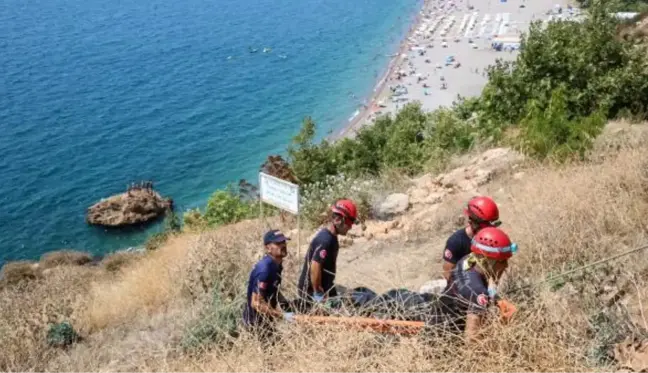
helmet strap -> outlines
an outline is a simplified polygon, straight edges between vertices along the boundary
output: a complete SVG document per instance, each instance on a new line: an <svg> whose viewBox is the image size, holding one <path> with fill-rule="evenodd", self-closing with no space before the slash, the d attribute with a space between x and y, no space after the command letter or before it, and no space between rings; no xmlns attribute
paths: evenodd
<svg viewBox="0 0 648 373"><path fill-rule="evenodd" d="M479 224L474 221L475 220L469 219L469 224L473 237L479 230Z"/></svg>
<svg viewBox="0 0 648 373"><path fill-rule="evenodd" d="M332 224L335 229L336 233L337 234L341 229L343 224L344 226L345 222L345 218L341 215L334 213L333 215ZM339 223L338 221L339 219Z"/></svg>

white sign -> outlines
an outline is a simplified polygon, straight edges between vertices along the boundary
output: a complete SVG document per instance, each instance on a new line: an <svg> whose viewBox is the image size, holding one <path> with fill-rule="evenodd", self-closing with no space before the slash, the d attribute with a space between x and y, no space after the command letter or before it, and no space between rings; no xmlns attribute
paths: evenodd
<svg viewBox="0 0 648 373"><path fill-rule="evenodd" d="M262 201L276 207L290 212L297 215L299 211L299 186L286 181L261 172L259 173L260 193L260 197Z"/></svg>

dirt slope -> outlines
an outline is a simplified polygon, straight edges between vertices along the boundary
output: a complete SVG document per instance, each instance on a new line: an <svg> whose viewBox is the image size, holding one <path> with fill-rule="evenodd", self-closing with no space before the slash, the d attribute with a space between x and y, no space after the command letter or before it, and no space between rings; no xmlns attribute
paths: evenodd
<svg viewBox="0 0 648 373"><path fill-rule="evenodd" d="M506 327L491 323L483 343L467 350L459 339L386 339L369 334L322 330L310 331L282 324L282 343L267 351L247 335L213 344L196 343L220 335L227 324L226 315L238 317L240 309L228 302L241 296L250 267L262 254L261 238L265 225L258 221L247 221L205 233L180 235L158 250L124 264L117 270L71 266L59 266L20 286L0 288L0 345L7 346L0 355L0 370L252 371L271 370L312 371L496 370L500 371L577 370L609 371L619 367L610 357L614 344L632 335L643 336L647 327L643 303L648 296L648 257L642 252L553 283L516 293L501 291L519 306L519 317ZM446 237L460 225L461 206L473 194L489 194L501 205L503 227L520 246L520 252L512 261L508 280L512 287L540 281L548 275L617 254L648 241L648 134L644 127L613 122L599 141L591 162L564 166L543 166L521 159L513 151L499 149L463 158L462 165L441 177L426 175L412 181L407 189L408 209L386 221L367 221L365 230L356 229L340 251L338 282L346 286L363 285L382 291L398 286L415 290L427 280L439 277L440 259ZM48 349L43 342L47 323L69 319L85 339L66 351ZM286 292L292 292L305 248L293 248L285 269ZM289 232L295 225L270 219L269 224Z"/></svg>

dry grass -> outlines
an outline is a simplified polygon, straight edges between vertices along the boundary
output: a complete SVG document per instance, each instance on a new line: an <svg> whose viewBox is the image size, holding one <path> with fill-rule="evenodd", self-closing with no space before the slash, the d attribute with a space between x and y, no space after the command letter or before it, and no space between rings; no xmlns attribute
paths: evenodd
<svg viewBox="0 0 648 373"><path fill-rule="evenodd" d="M0 272L0 287L7 285L15 285L20 283L37 279L42 275L37 263L30 261L16 261L5 264Z"/></svg>
<svg viewBox="0 0 648 373"><path fill-rule="evenodd" d="M238 318L248 272L255 261L263 254L260 238L265 228L260 222L248 221L211 232L174 237L163 247L111 273L103 267L55 267L44 278L5 287L0 294L0 370L105 371L443 371L605 371L613 368L605 355L611 345L630 333L641 335L648 324L644 302L648 297L648 260L645 253L635 254L552 283L515 290L545 279L549 275L613 255L648 242L648 140L643 132L632 132L621 126L621 135L599 143L593 162L558 167L529 163L517 179L504 175L478 192L492 194L501 205L503 227L520 246L501 292L517 304L520 311L511 324L490 323L483 341L468 349L460 336L425 336L402 338L281 324L279 342L272 348L262 345L246 332L236 338L226 336L226 317ZM407 242L380 243L341 249L338 266L340 283L351 286L361 284L381 291L406 285L415 291L424 279L438 277L438 259L448 232L453 230L465 195L457 195L442 204L435 212L438 231ZM42 340L46 324L67 319L83 333L84 341L64 352L44 348ZM301 259L293 250L284 269L284 286L291 295ZM274 220L273 225L289 231Z"/></svg>
<svg viewBox="0 0 648 373"><path fill-rule="evenodd" d="M119 252L112 253L108 255L102 259L101 263L106 270L110 272L116 272L120 270L124 267L129 265L144 256L140 252L135 252L117 251Z"/></svg>
<svg viewBox="0 0 648 373"><path fill-rule="evenodd" d="M147 256L147 260L141 260L128 267L122 268L117 279L107 282L97 282L92 284L83 316L83 330L91 332L103 329L107 327L124 324L137 317L147 317L151 314L157 312L171 301L179 297L184 265L186 258L186 246L194 237L189 235L180 237L175 237L170 240L163 251L153 251Z"/></svg>
<svg viewBox="0 0 648 373"><path fill-rule="evenodd" d="M49 350L45 344L45 335L48 326L55 322L70 321L76 326L78 318L77 312L82 308L79 302L89 290L88 284L94 280L98 280L102 277L95 269L87 267L56 267L45 272L41 278L27 282L23 282L18 285L8 286L0 291L0 340L2 348L0 355L0 371L8 371L43 370L48 359L55 355L56 351Z"/></svg>
<svg viewBox="0 0 648 373"><path fill-rule="evenodd" d="M51 268L63 265L84 265L92 262L92 257L87 253L77 251L69 250L60 250L47 253L42 256L39 263L39 268L44 269Z"/></svg>

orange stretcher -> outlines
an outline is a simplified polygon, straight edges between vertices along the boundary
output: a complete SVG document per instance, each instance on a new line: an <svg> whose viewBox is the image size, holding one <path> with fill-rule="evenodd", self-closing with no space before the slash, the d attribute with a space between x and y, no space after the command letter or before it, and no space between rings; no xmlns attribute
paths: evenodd
<svg viewBox="0 0 648 373"><path fill-rule="evenodd" d="M383 320L365 317L346 317L324 316L296 315L295 320L298 324L323 325L329 325L345 327L347 329L366 330L390 334L411 335L418 334L425 325L425 322L415 321L391 320Z"/></svg>
<svg viewBox="0 0 648 373"><path fill-rule="evenodd" d="M372 331L388 334L411 335L416 335L425 327L425 323L420 321L388 320L384 320L365 317L347 317L325 316L303 315L295 315L295 323L303 325L323 325L343 327L349 329ZM518 309L513 304L505 300L501 300L497 303L500 313L502 322L507 323Z"/></svg>

